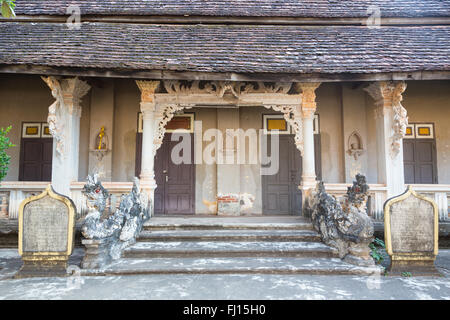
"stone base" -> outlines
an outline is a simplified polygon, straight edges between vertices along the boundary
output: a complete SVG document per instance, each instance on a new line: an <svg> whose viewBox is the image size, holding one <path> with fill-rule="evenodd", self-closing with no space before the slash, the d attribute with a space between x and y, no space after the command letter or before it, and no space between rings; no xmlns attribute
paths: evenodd
<svg viewBox="0 0 450 320"><path fill-rule="evenodd" d="M406 272L410 273L412 277L413 276L442 276L436 268L433 260L392 260L390 265L388 269L389 275L395 275L402 276Z"/></svg>
<svg viewBox="0 0 450 320"><path fill-rule="evenodd" d="M48 257L49 259L43 257L39 259L43 260L36 260L36 258L32 260L28 260L24 259L24 263L22 267L14 277L16 279L38 277L67 277L68 275L67 271L68 261L68 256L64 257L58 257L54 259L56 257Z"/></svg>
<svg viewBox="0 0 450 320"><path fill-rule="evenodd" d="M375 263L373 259L371 258L368 259L353 255L349 254L345 256L343 260L344 261L351 264L359 266L364 266L368 267L375 266Z"/></svg>
<svg viewBox="0 0 450 320"><path fill-rule="evenodd" d="M112 262L112 258L110 253L112 242L110 237L105 239L95 240L83 239L82 242L86 249L81 265L82 269L96 269L101 268L107 265Z"/></svg>

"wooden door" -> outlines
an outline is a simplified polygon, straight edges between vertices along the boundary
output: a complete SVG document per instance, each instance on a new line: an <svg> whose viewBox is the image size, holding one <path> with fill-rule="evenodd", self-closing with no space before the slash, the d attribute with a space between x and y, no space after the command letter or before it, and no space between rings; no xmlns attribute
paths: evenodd
<svg viewBox="0 0 450 320"><path fill-rule="evenodd" d="M277 174L269 176L262 176L262 187L263 209L263 214L270 215L301 215L302 209L302 194L298 187L301 183L302 165L302 158L300 153L295 144L294 135L279 135L280 150L279 163L279 170ZM320 134L316 134L314 138L315 146L315 167L317 179L321 181L321 161ZM270 155L270 135L267 144Z"/></svg>
<svg viewBox="0 0 450 320"><path fill-rule="evenodd" d="M262 182L263 206L263 213L269 215L288 215L290 214L297 215L301 214L302 195L298 187L301 182L301 156L294 143L294 139L292 135L279 135L279 169L277 173L273 175L262 175ZM271 154L271 144L269 135L267 144L268 150L268 154Z"/></svg>
<svg viewBox="0 0 450 320"><path fill-rule="evenodd" d="M404 139L403 142L404 164L405 184L438 184L437 179L436 148L435 139Z"/></svg>
<svg viewBox="0 0 450 320"><path fill-rule="evenodd" d="M176 141L171 141L171 134L167 134L166 137L164 153L162 157L156 159L158 167L163 167L161 180L164 184L164 214L194 214L195 206L195 167L193 154L194 152L193 143L194 139L193 134L186 134L188 139L191 139L191 156L190 163L174 164L171 158L172 149L180 142ZM161 165L157 162L162 162Z"/></svg>
<svg viewBox="0 0 450 320"><path fill-rule="evenodd" d="M175 214L195 214L195 172L193 134L188 134L191 139L191 160L190 164L174 164L171 158L172 149L180 142L171 140L171 133L166 133L162 144L156 153L154 166L155 178L157 186L154 196L154 211L156 215ZM142 141L142 134L138 132L136 140L136 176L139 176L141 169Z"/></svg>
<svg viewBox="0 0 450 320"><path fill-rule="evenodd" d="M21 143L21 149L19 165L19 181L51 181L52 166L53 138L22 138Z"/></svg>

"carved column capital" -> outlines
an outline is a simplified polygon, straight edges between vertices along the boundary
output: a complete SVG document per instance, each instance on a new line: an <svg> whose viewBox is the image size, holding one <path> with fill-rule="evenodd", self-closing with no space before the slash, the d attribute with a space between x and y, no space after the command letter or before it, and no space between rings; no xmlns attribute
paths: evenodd
<svg viewBox="0 0 450 320"><path fill-rule="evenodd" d="M156 90L160 84L160 81L135 80L138 87L141 92L141 102L152 103L154 103L154 95Z"/></svg>
<svg viewBox="0 0 450 320"><path fill-rule="evenodd" d="M403 99L402 95L408 85L403 81L381 81L372 83L364 89L375 101L376 106L375 113L376 117L379 118L386 116L388 110L392 110L392 128L393 132L391 138L391 155L394 159L399 154L401 147L401 143L406 133L406 128L408 124L407 110L402 106L401 102Z"/></svg>
<svg viewBox="0 0 450 320"><path fill-rule="evenodd" d="M315 90L322 84L318 82L311 82L305 83L299 82L301 83L296 83L296 87L298 91L302 94L301 108L302 118L309 118L313 117L317 107L316 100L316 95Z"/></svg>
<svg viewBox="0 0 450 320"><path fill-rule="evenodd" d="M47 77L41 77L51 90L52 94L56 101L49 107L48 119L47 120L50 132L55 139L57 155L63 157L65 154L64 150L65 146L65 129L68 124L66 119L66 115L81 118L81 105L80 107L81 98L86 95L90 88L90 86L85 82L76 77L74 78L61 79L51 76Z"/></svg>
<svg viewBox="0 0 450 320"><path fill-rule="evenodd" d="M374 100L376 105L380 107L386 108L390 108L394 105L399 104L402 100L402 95L406 88L406 83L403 81L380 81L378 82L374 82L364 89Z"/></svg>

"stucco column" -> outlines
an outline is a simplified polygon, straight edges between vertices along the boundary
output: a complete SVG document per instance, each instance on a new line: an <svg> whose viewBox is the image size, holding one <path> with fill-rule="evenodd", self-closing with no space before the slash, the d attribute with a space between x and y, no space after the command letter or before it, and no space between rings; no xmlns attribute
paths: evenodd
<svg viewBox="0 0 450 320"><path fill-rule="evenodd" d="M160 120L156 113L156 106L154 94L160 82L158 81L136 81L137 84L141 92L141 100L140 107L143 117L142 155L141 164L141 172L140 177L141 183L141 187L145 189L152 199L154 191L157 187L155 179L154 166L155 149L154 144L158 123Z"/></svg>
<svg viewBox="0 0 450 320"><path fill-rule="evenodd" d="M402 94L406 89L406 85L403 81L377 82L371 84L365 89L375 101L376 126L378 175L378 183L386 184L388 198L405 192L404 179L403 146L403 138L406 132L406 128L408 121L407 112L401 104L402 98Z"/></svg>
<svg viewBox="0 0 450 320"><path fill-rule="evenodd" d="M80 103L83 96L89 91L90 87L87 83L76 78L62 79L57 79L54 77L44 77L42 78L52 90L52 94L56 100L49 108L48 122L50 131L54 139L53 144L52 173L52 186L57 192L70 197L70 185L72 181L78 181L79 155L80 119L82 109Z"/></svg>
<svg viewBox="0 0 450 320"><path fill-rule="evenodd" d="M299 189L306 190L316 187L316 183L314 140L314 115L317 107L315 90L320 86L320 83L298 83L297 86L302 92L302 100L299 111L302 119L303 146L302 171L302 184Z"/></svg>

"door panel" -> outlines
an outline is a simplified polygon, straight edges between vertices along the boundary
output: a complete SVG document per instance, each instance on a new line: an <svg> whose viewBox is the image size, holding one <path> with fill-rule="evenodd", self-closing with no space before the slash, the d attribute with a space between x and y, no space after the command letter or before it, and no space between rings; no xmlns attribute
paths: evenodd
<svg viewBox="0 0 450 320"><path fill-rule="evenodd" d="M179 143L178 141L171 141L171 133L166 133L161 146L157 151L154 164L155 179L157 186L154 196L154 212L156 215L171 214L195 214L195 171L193 143L191 143L191 164L174 164L171 159L171 154L173 147ZM136 176L140 174L141 168L142 144L142 133L138 133L136 139ZM193 141L193 136L191 135L191 141Z"/></svg>
<svg viewBox="0 0 450 320"><path fill-rule="evenodd" d="M433 184L437 183L437 169L436 158L435 139L403 139L403 141L405 184Z"/></svg>
<svg viewBox="0 0 450 320"><path fill-rule="evenodd" d="M53 142L52 138L22 138L21 143L21 150L19 164L19 181L51 181Z"/></svg>
<svg viewBox="0 0 450 320"><path fill-rule="evenodd" d="M294 139L292 135L279 135L279 170L277 174L266 176L262 176L263 208L263 213L269 215L287 215L292 214L297 215L301 214L301 210L302 196L298 186L301 182L301 157L299 152L294 143ZM269 136L267 146L271 155L271 145Z"/></svg>
<svg viewBox="0 0 450 320"><path fill-rule="evenodd" d="M171 157L172 149L180 142L171 140L171 134L165 134L162 146L157 152L155 160L155 178L158 186L155 192L155 214L195 214L195 171L193 143L191 143L191 160L189 164L182 163L180 164L173 164ZM193 135L189 134L191 141L193 141Z"/></svg>

